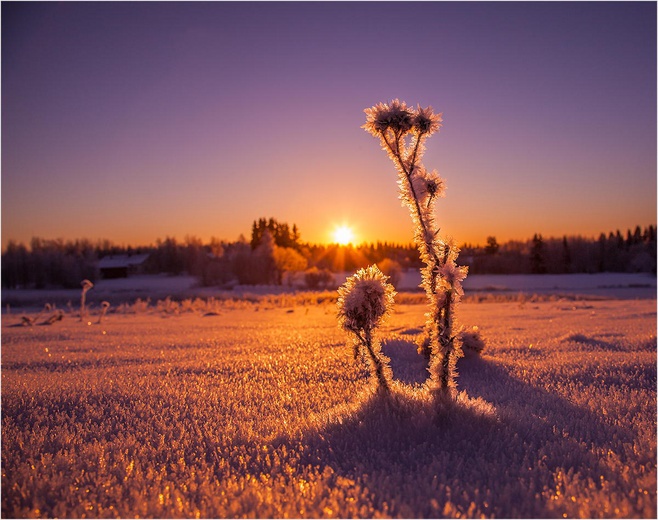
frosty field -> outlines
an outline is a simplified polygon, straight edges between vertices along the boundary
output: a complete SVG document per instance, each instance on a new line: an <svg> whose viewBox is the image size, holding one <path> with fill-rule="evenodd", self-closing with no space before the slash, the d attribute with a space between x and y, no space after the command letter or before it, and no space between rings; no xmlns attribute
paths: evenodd
<svg viewBox="0 0 658 520"><path fill-rule="evenodd" d="M275 302L218 302L215 309L137 306L106 316L100 325L93 314L87 324L72 316L50 326L19 327L19 315L2 316L2 517L656 517L656 300L568 300L462 304L457 317L465 327L478 326L487 344L484 355L459 361L459 400L450 406L434 404L423 386L427 373L415 346L424 320L425 305L399 304L382 332L384 351L390 358L396 383L390 400L374 394L367 369L353 359L350 339L337 327L333 302L302 302L283 298Z"/></svg>

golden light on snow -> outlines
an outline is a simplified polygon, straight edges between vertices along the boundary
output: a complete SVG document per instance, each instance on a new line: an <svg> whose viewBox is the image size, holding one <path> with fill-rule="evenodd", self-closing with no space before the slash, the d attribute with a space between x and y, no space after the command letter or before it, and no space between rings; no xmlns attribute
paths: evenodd
<svg viewBox="0 0 658 520"><path fill-rule="evenodd" d="M354 234L352 230L349 226L345 225L339 225L333 232L333 241L340 245L346 245L354 241Z"/></svg>
<svg viewBox="0 0 658 520"><path fill-rule="evenodd" d="M146 517L165 518L321 518L428 517L579 518L614 517L656 518L655 299L619 300L555 300L556 293L539 293L531 306L521 304L517 294L498 294L486 303L472 296L459 307L459 320L469 331L477 323L484 339L483 355L476 354L471 336L468 359L460 359L457 399L452 403L436 401L427 385L427 363L416 342L428 312L424 293L399 293L386 325L380 329L382 354L391 360L390 396L377 392L365 359L358 357L336 321L337 304L323 292L252 294L242 299L204 298L146 303L147 296L103 317L104 339L96 322L103 310L97 305L87 307L89 327L68 309L64 319L48 325L40 310L25 314L35 325L22 325L22 312L2 315L2 338L2 517ZM122 300L118 286L107 293L113 303ZM461 458L474 464L454 464Z"/></svg>

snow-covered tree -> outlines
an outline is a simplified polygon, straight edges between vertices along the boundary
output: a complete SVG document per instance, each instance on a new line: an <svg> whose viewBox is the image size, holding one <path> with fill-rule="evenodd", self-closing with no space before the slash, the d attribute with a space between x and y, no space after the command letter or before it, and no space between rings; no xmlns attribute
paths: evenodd
<svg viewBox="0 0 658 520"><path fill-rule="evenodd" d="M306 259L299 252L292 248L275 246L273 253L274 260L277 273L277 283L281 285L284 273L291 273L301 272L306 269L308 264Z"/></svg>

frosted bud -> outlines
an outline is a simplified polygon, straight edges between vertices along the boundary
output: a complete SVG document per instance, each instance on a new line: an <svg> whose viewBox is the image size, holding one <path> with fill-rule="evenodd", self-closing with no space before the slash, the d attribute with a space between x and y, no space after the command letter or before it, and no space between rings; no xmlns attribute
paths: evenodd
<svg viewBox="0 0 658 520"><path fill-rule="evenodd" d="M412 177L413 188L419 201L423 202L427 200L427 204L436 197L443 197L445 190L445 183L434 169L430 174L423 167L416 167L415 173Z"/></svg>
<svg viewBox="0 0 658 520"><path fill-rule="evenodd" d="M374 265L360 270L355 274L347 279L345 283L338 289L338 319L342 327L346 330L354 332L369 331L378 326L385 317L392 309L395 293L393 286L388 283L388 277L383 274L376 265Z"/></svg>
<svg viewBox="0 0 658 520"><path fill-rule="evenodd" d="M366 124L362 126L366 131L377 137L381 135L389 129L395 132L407 133L413 126L413 114L407 107L406 103L396 99L389 104L380 103L370 108L363 110L366 114Z"/></svg>
<svg viewBox="0 0 658 520"><path fill-rule="evenodd" d="M413 127L416 132L421 135L430 135L438 131L441 126L442 117L442 113L434 114L431 106L424 108L418 107L413 119Z"/></svg>

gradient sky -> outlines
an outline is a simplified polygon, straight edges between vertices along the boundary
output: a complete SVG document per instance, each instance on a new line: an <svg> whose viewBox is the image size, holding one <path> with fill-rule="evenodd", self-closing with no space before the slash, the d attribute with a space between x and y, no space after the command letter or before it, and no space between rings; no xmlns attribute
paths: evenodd
<svg viewBox="0 0 658 520"><path fill-rule="evenodd" d="M40 238L106 238L118 244L146 245L166 236L235 239L242 233L248 237L253 219L268 217L299 225L303 241L326 242L335 226L345 222L354 228L357 240L411 242L413 234L409 214L398 201L395 169L374 138L359 127L365 122L364 108L396 98L443 112L444 128L428 140L424 164L445 177L448 195L437 204L437 219L443 232L462 242L483 243L490 234L504 240L530 238L532 234L597 236L600 232L656 223L656 2L498 3L489 2L175 3L2 3L2 243Z"/></svg>

